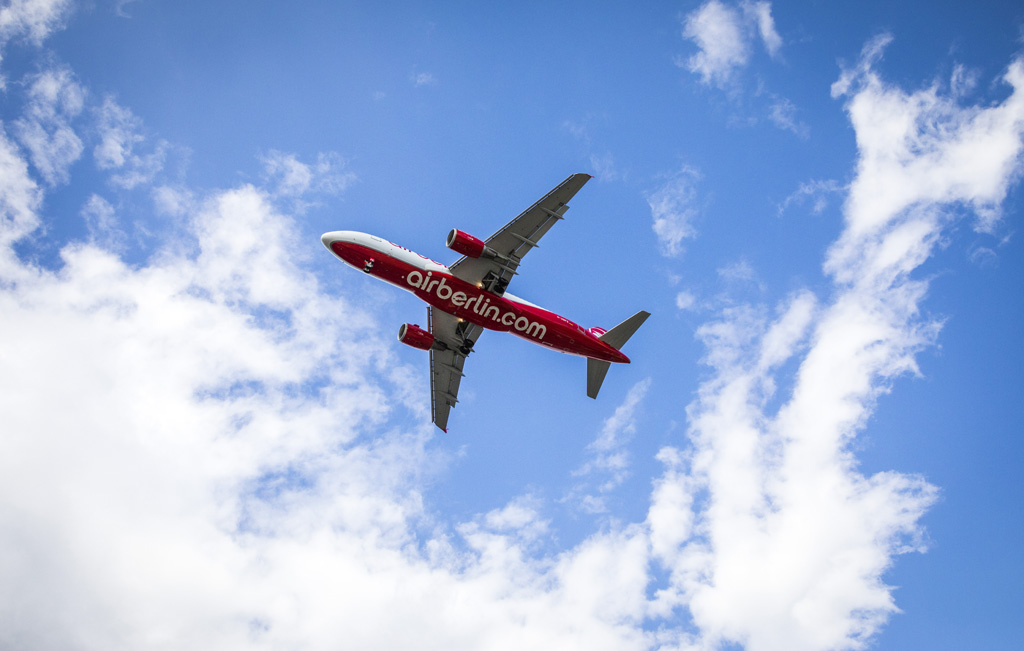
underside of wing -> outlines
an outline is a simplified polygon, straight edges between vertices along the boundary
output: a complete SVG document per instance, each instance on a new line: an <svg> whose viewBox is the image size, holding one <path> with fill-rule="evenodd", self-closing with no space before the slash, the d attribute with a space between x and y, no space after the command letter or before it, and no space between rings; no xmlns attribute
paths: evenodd
<svg viewBox="0 0 1024 651"><path fill-rule="evenodd" d="M568 202L591 177L587 174L579 173L571 176L485 241L489 253L477 258L463 257L450 267L453 274L461 279L474 284L483 283L484 287L498 295L502 295L526 253L537 246L540 239L563 215L568 209Z"/></svg>
<svg viewBox="0 0 1024 651"><path fill-rule="evenodd" d="M450 410L458 402L457 398L465 362L483 328L477 326L438 309L428 307L428 325L430 332L434 335L435 345L430 351L432 421L441 429L446 431Z"/></svg>

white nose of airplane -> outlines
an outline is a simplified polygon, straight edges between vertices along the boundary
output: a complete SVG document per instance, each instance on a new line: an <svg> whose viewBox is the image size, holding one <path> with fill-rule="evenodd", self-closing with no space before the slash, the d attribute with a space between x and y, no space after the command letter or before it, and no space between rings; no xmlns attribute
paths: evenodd
<svg viewBox="0 0 1024 651"><path fill-rule="evenodd" d="M331 249L331 245L336 242L355 242L359 234L353 231L334 231L325 233L321 237L322 243L329 249Z"/></svg>

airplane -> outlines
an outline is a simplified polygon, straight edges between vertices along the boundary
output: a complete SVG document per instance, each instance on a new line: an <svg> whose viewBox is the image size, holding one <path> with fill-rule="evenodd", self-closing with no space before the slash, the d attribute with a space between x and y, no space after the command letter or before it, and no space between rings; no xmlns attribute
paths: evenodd
<svg viewBox="0 0 1024 651"><path fill-rule="evenodd" d="M505 291L526 253L537 247L540 239L568 211L568 202L592 176L580 172L572 175L485 241L455 228L449 231L445 245L463 256L449 267L382 238L354 231L335 231L322 234L322 243L346 264L412 293L427 303L427 329L407 322L399 327L398 341L430 353L432 423L447 433L450 409L455 406L466 360L484 330L503 331L557 351L587 358L587 396L596 398L611 363L629 363L630 359L619 350L651 314L642 310L609 330L598 327L587 328Z"/></svg>

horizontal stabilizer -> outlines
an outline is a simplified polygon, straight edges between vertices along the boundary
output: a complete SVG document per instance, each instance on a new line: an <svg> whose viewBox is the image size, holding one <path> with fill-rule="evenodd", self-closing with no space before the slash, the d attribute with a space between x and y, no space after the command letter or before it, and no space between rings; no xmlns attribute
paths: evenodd
<svg viewBox="0 0 1024 651"><path fill-rule="evenodd" d="M617 349L621 349L622 347L651 314L642 310L631 317L609 330L604 334L600 336L601 340L606 343Z"/></svg>
<svg viewBox="0 0 1024 651"><path fill-rule="evenodd" d="M591 398L596 398L610 367L610 362L587 358L587 395Z"/></svg>

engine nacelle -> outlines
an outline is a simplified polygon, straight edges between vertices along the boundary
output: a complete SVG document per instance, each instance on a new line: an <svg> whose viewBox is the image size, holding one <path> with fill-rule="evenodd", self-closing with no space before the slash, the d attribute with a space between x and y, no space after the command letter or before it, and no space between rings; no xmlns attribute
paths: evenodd
<svg viewBox="0 0 1024 651"><path fill-rule="evenodd" d="M423 350L430 350L434 344L434 336L429 332L416 325L407 323L400 326L398 337L400 342L415 348Z"/></svg>
<svg viewBox="0 0 1024 651"><path fill-rule="evenodd" d="M452 229L447 236L446 242L447 247L470 258L478 258L482 256L487 249L485 242L469 234L456 229Z"/></svg>

